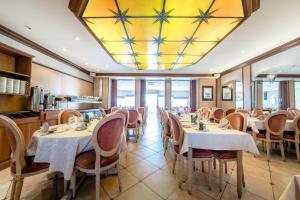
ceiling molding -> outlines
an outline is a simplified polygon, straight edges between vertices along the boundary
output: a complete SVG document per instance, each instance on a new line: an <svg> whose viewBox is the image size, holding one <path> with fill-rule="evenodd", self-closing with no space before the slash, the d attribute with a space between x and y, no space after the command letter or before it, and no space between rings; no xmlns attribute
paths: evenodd
<svg viewBox="0 0 300 200"><path fill-rule="evenodd" d="M8 37L25 45L39 52L57 60L66 64L72 67L85 73L89 74L89 71L78 65L55 53L36 43L13 31L2 25L0 25L0 34L2 34Z"/></svg>
<svg viewBox="0 0 300 200"><path fill-rule="evenodd" d="M300 74L276 74L276 78L300 78ZM266 77L270 74L260 74L255 78L268 78Z"/></svg>
<svg viewBox="0 0 300 200"><path fill-rule="evenodd" d="M199 78L201 77L214 78L213 74L184 74L166 73L96 73L96 76L99 77L169 77L186 78Z"/></svg>
<svg viewBox="0 0 300 200"><path fill-rule="evenodd" d="M277 47L266 52L257 56L242 63L222 72L221 75L225 75L229 73L239 69L243 67L251 65L254 63L262 60L275 55L291 48L296 46L300 45L300 37L299 37L295 39Z"/></svg>

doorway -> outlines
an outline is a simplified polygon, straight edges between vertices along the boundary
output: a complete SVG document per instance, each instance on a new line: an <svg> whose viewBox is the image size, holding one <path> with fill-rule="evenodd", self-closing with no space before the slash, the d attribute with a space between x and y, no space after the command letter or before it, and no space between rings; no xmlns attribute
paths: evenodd
<svg viewBox="0 0 300 200"><path fill-rule="evenodd" d="M148 106L148 112L151 113L156 113L157 109L157 106L161 107L165 107L165 81L163 80L146 80L146 106Z"/></svg>

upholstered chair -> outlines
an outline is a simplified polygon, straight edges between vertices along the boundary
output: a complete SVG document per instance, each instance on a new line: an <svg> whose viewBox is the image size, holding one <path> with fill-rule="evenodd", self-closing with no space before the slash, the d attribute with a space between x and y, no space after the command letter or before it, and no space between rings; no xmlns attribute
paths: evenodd
<svg viewBox="0 0 300 200"><path fill-rule="evenodd" d="M5 132L8 138L11 150L13 155L10 168L11 168L11 173L13 177L13 181L12 186L10 198L12 200L19 200L21 194L23 183L24 178L42 173L48 171L49 165L48 163L38 163L34 162L34 156L26 156L26 149L25 144L24 137L22 132L15 122L11 119L3 115L0 115L0 123L3 124L6 130Z"/></svg>
<svg viewBox="0 0 300 200"><path fill-rule="evenodd" d="M114 113L103 119L99 121L95 127L93 132L92 139L94 150L80 153L76 156L75 163L75 167L72 179L73 188L76 188L76 175L77 171L79 171L90 174L95 174L96 183L95 186L96 196L96 200L100 200L100 173L111 168L116 168L118 176L119 189L120 193L122 189L121 183L120 168L120 162L119 162L121 146L122 134L124 128L125 120L125 115L118 113ZM76 196L74 192L73 197Z"/></svg>
<svg viewBox="0 0 300 200"><path fill-rule="evenodd" d="M164 155L165 155L168 145L172 136L170 128L170 122L169 118L168 113L167 111L162 111L163 113L163 122L162 131L163 139Z"/></svg>
<svg viewBox="0 0 300 200"><path fill-rule="evenodd" d="M142 130L142 133L144 133L144 122L146 119L145 120L146 114L146 108L144 107L141 107L137 108L137 110L139 114L141 117L142 121L139 122L139 128L143 129Z"/></svg>
<svg viewBox="0 0 300 200"><path fill-rule="evenodd" d="M128 109L122 108L124 109L119 109L114 113L119 113L124 115L125 119L125 126L124 129L126 134L127 132L127 128L129 121L129 113Z"/></svg>
<svg viewBox="0 0 300 200"><path fill-rule="evenodd" d="M265 125L266 131L259 131L259 133L254 133L254 139L260 141L262 141L263 145L266 144L267 154L267 159L270 160L270 152L272 145L270 144L275 143L279 143L282 157L283 162L285 159L284 149L283 142L283 135L286 122L287 118L287 112L285 111L278 111L278 112L270 114L265 120Z"/></svg>
<svg viewBox="0 0 300 200"><path fill-rule="evenodd" d="M234 162L238 163L237 160L237 151L213 151L213 153L216 160L217 158L219 165L219 188L221 192L223 189L223 174L224 164L225 166L225 173L227 173L227 162ZM235 112L230 114L225 118L229 121L230 126L232 129L245 132L246 128L246 124L244 116L242 113ZM242 180L244 187L245 185L244 176L244 172L242 173L243 175ZM243 170L243 166L241 166L242 171Z"/></svg>
<svg viewBox="0 0 300 200"><path fill-rule="evenodd" d="M112 108L111 106L111 113L113 113L118 110L118 107L117 106L113 106Z"/></svg>
<svg viewBox="0 0 300 200"><path fill-rule="evenodd" d="M66 110L62 110L58 115L58 124L63 124L68 123L69 118L73 116L78 117L82 117L82 115L79 111L71 109L64 109Z"/></svg>
<svg viewBox="0 0 300 200"><path fill-rule="evenodd" d="M210 108L206 107L201 107L198 111L201 115L207 117L205 118L209 118L211 110Z"/></svg>
<svg viewBox="0 0 300 200"><path fill-rule="evenodd" d="M223 109L221 108L216 108L213 112L214 122L219 123L220 121L223 117Z"/></svg>
<svg viewBox="0 0 300 200"><path fill-rule="evenodd" d="M183 129L178 117L175 115L171 113L169 113L169 117L171 126L171 131L174 142L174 149L175 155L173 165L173 169L172 171L174 174L177 158L180 162L180 167L179 171L180 181L180 186L181 188L182 181L182 177L184 160L182 159L187 159L188 161L188 191L190 195L192 191L192 178L194 171L194 163L197 161L208 161L208 187L209 191L211 189L210 184L210 174L212 167L213 155L210 151L202 149L198 149L190 148L189 149L188 153L180 154L181 149L183 144L184 134Z"/></svg>
<svg viewBox="0 0 300 200"><path fill-rule="evenodd" d="M300 139L300 115L298 115L294 118L293 122L294 134L285 134L283 135L284 141L291 142L295 144L295 148L298 162L300 162L300 154L299 149L300 141L299 137Z"/></svg>
<svg viewBox="0 0 300 200"><path fill-rule="evenodd" d="M227 108L224 112L224 115L225 117L229 115L230 114L235 112L235 108L230 108L228 110Z"/></svg>
<svg viewBox="0 0 300 200"><path fill-rule="evenodd" d="M139 132L138 119L139 115L138 111L134 109L130 109L129 112L129 119L127 127L127 129L128 133L131 129L132 130L136 140L136 143L139 137Z"/></svg>
<svg viewBox="0 0 300 200"><path fill-rule="evenodd" d="M245 115L249 115L250 113L250 111L246 109L239 109L237 110L236 111L236 112L243 113Z"/></svg>

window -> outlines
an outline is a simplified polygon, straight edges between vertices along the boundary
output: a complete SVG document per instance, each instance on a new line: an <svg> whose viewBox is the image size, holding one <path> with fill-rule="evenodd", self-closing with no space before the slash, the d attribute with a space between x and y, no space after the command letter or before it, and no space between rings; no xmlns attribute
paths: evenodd
<svg viewBox="0 0 300 200"><path fill-rule="evenodd" d="M177 81L172 81L171 86L171 105L172 109L177 107L181 107L190 106L190 81L183 81L175 80Z"/></svg>
<svg viewBox="0 0 300 200"><path fill-rule="evenodd" d="M300 82L295 82L295 107L298 109L300 109Z"/></svg>
<svg viewBox="0 0 300 200"><path fill-rule="evenodd" d="M146 106L149 106L149 112L156 112L156 106L158 106L164 108L165 106L165 81L157 80L147 80L146 83Z"/></svg>
<svg viewBox="0 0 300 200"><path fill-rule="evenodd" d="M274 111L278 110L279 104L279 82L263 82L263 108L270 108Z"/></svg>
<svg viewBox="0 0 300 200"><path fill-rule="evenodd" d="M238 109L242 109L243 107L243 85L241 81L236 81L236 108Z"/></svg>
<svg viewBox="0 0 300 200"><path fill-rule="evenodd" d="M135 80L117 80L117 106L120 107L124 107L128 108L135 107Z"/></svg>

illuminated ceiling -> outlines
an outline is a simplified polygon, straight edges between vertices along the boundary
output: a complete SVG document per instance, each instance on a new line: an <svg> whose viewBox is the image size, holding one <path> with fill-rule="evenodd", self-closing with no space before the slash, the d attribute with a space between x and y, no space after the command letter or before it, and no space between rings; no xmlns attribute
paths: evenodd
<svg viewBox="0 0 300 200"><path fill-rule="evenodd" d="M115 62L131 68L152 70L171 69L186 67L196 63L200 60L237 26L245 19L243 4L243 0L138 0L89 0L86 5L80 17L101 44L111 56Z"/></svg>

